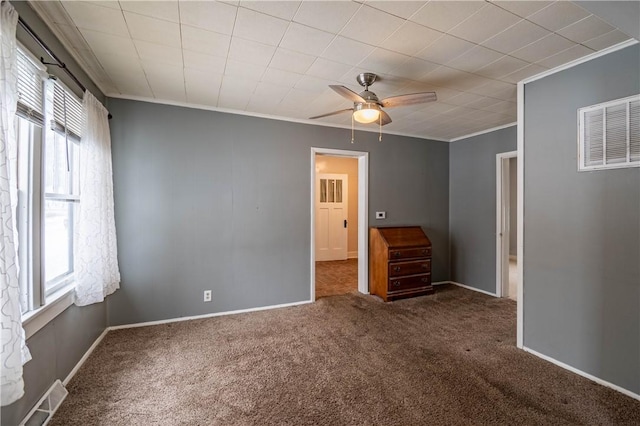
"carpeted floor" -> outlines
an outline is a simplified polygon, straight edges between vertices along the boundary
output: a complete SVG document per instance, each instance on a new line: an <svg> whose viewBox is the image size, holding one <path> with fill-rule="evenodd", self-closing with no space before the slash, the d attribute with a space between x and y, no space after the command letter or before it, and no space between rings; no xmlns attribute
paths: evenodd
<svg viewBox="0 0 640 426"><path fill-rule="evenodd" d="M440 286L435 294L386 304L374 297L351 293L346 295L323 298L310 305L110 332L67 387L70 393L49 425L450 425L473 424L513 425L640 425L640 402L569 372L515 348L515 302L505 299L497 299L456 287Z"/></svg>
<svg viewBox="0 0 640 426"><path fill-rule="evenodd" d="M324 297L344 294L352 292L357 292L358 288L358 273L357 269L358 263L358 259L346 259L348 260L328 261L320 261L316 262L316 299Z"/></svg>

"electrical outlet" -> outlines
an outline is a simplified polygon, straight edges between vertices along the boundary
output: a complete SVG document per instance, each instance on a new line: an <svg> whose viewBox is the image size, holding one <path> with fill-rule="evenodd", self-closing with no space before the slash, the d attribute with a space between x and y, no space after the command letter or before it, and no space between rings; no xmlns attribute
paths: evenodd
<svg viewBox="0 0 640 426"><path fill-rule="evenodd" d="M212 291L210 290L205 290L204 293L204 302L211 302L212 300Z"/></svg>

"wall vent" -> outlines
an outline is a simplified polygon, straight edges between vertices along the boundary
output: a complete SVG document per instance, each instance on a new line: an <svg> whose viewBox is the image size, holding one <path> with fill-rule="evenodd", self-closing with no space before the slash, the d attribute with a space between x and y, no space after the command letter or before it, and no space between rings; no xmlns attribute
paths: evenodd
<svg viewBox="0 0 640 426"><path fill-rule="evenodd" d="M47 425L62 402L68 394L68 392L59 379L57 380L53 384L31 411L20 424L20 426L42 426Z"/></svg>
<svg viewBox="0 0 640 426"><path fill-rule="evenodd" d="M578 114L578 170L582 171L631 167L640 167L640 95L629 97L579 109Z"/></svg>

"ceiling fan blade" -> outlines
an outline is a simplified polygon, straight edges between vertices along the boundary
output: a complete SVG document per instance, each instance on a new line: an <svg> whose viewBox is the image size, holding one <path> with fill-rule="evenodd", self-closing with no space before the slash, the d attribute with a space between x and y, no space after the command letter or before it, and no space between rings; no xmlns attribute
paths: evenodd
<svg viewBox="0 0 640 426"><path fill-rule="evenodd" d="M367 101L355 92L349 89L344 86L338 85L329 85L329 87L342 96L349 100L353 102L361 103L365 103Z"/></svg>
<svg viewBox="0 0 640 426"><path fill-rule="evenodd" d="M391 118L390 117L385 111L381 110L380 109L381 119L381 125L383 126L392 122Z"/></svg>
<svg viewBox="0 0 640 426"><path fill-rule="evenodd" d="M309 117L309 119L315 119L330 116L335 115L346 112L352 112L353 110L353 108L348 108L350 109L346 109L335 111L317 116Z"/></svg>
<svg viewBox="0 0 640 426"><path fill-rule="evenodd" d="M382 100L381 102L382 106L387 108L411 105L435 101L437 100L436 92L422 92L420 93L409 94L390 97Z"/></svg>

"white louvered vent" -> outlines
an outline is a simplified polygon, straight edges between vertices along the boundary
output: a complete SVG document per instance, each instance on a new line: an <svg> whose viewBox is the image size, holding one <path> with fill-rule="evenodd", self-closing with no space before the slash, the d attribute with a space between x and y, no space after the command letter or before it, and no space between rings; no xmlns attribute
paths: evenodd
<svg viewBox="0 0 640 426"><path fill-rule="evenodd" d="M68 394L68 392L60 380L56 380L54 383L31 411L27 415L20 424L20 426L43 426L47 425L61 404Z"/></svg>
<svg viewBox="0 0 640 426"><path fill-rule="evenodd" d="M640 94L630 97L579 109L578 170L593 170L640 166Z"/></svg>

